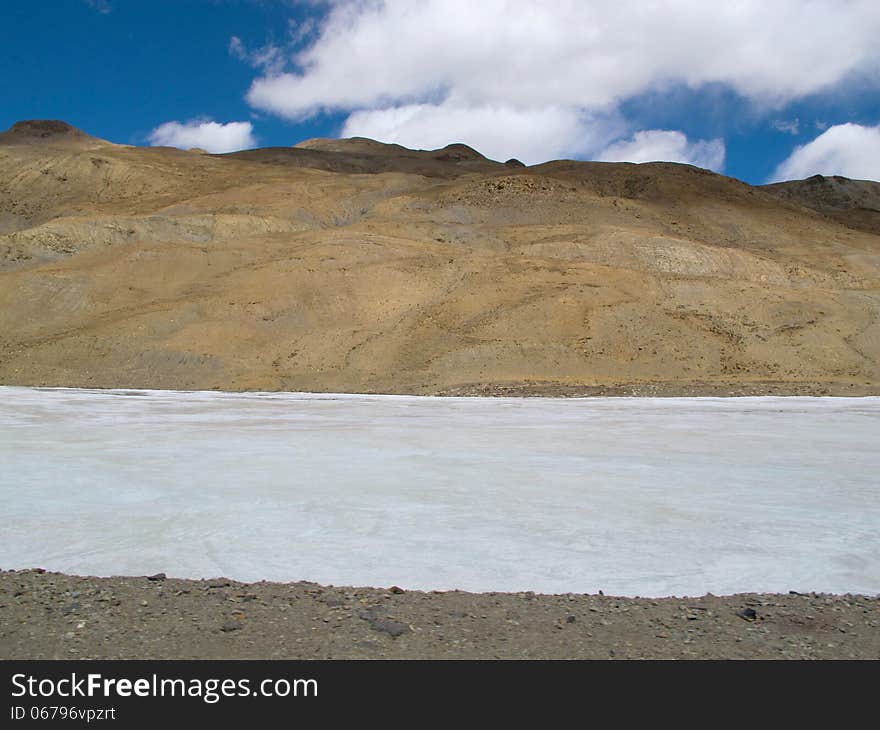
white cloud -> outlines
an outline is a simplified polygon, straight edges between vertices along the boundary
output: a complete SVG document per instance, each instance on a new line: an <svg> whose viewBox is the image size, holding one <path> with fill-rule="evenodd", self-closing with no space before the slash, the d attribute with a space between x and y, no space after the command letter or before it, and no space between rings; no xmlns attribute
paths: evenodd
<svg viewBox="0 0 880 730"><path fill-rule="evenodd" d="M175 121L167 122L155 128L149 135L149 140L152 145L170 146L185 149L200 148L212 153L222 153L251 148L256 145L251 122L232 122L224 124L212 121L195 120L183 123Z"/></svg>
<svg viewBox="0 0 880 730"><path fill-rule="evenodd" d="M255 68L259 68L268 74L279 73L284 66L286 61L284 52L282 48L271 43L255 50L249 51L239 37L232 35L228 48L229 54Z"/></svg>
<svg viewBox="0 0 880 730"><path fill-rule="evenodd" d="M668 0L664 2L584 0L480 0L330 0L325 18L290 60L293 72L273 65L252 83L246 98L257 109L298 121L326 110L351 114L343 130L428 147L468 139L480 142L491 156L547 159L569 150L602 150L595 144L608 130L594 120L613 117L621 101L674 83L696 88L706 84L723 84L759 105L773 107L822 90L860 73L876 74L880 66L880 13L874 0L739 0L735 3L707 3L702 0ZM528 131L528 119L542 125Z"/></svg>
<svg viewBox="0 0 880 730"><path fill-rule="evenodd" d="M108 14L112 12L112 7L109 0L86 0L87 4L99 13L104 15Z"/></svg>
<svg viewBox="0 0 880 730"><path fill-rule="evenodd" d="M880 125L871 127L848 123L832 126L806 145L797 147L785 161L781 163L772 176L771 181L802 179L816 174L829 175L838 175L858 179L880 180Z"/></svg>
<svg viewBox="0 0 880 730"><path fill-rule="evenodd" d="M247 50L240 38L236 36L232 36L229 43L228 50L231 55L245 62L249 62L250 60Z"/></svg>
<svg viewBox="0 0 880 730"><path fill-rule="evenodd" d="M723 169L725 158L725 145L721 139L690 141L681 131L663 130L638 131L632 138L614 143L599 153L596 159L610 162L625 161L637 163L655 161L663 161L678 162L718 171Z"/></svg>
<svg viewBox="0 0 880 730"><path fill-rule="evenodd" d="M800 120L797 118L793 120L783 120L779 119L775 120L770 125L777 131L797 136L800 131Z"/></svg>
<svg viewBox="0 0 880 730"><path fill-rule="evenodd" d="M607 106L663 82L678 81L694 86L711 82L728 84L747 97L780 102L820 90L870 62L876 66L879 56L880 17L875 0L773 0L742 0L736 3L707 3L702 0L669 0L665 2L557 0L551 3L528 0L442 0L369 2L336 0L315 41L294 57L300 73L270 74L253 82L248 98L257 107L295 119L323 108L347 109L389 106L388 101L403 103L422 102L439 93L458 103L527 106L567 105L593 107Z"/></svg>

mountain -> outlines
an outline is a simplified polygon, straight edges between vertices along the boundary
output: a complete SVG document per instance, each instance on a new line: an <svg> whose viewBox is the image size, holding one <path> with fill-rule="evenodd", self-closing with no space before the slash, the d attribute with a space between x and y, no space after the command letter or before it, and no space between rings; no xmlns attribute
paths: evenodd
<svg viewBox="0 0 880 730"><path fill-rule="evenodd" d="M856 230L861 230L880 235L880 182L861 180L853 180L838 176L826 177L819 174L807 179L777 183L763 187L766 191L783 199L791 201L817 211L830 218Z"/></svg>
<svg viewBox="0 0 880 730"><path fill-rule="evenodd" d="M296 146L220 154L110 144L59 122L19 122L0 136L0 384L63 386L448 394L650 394L880 394L880 235L870 222L878 183L828 178L757 187L684 164L557 161L535 166L489 160L465 145L418 151L368 140L310 140Z"/></svg>
<svg viewBox="0 0 880 730"><path fill-rule="evenodd" d="M58 120L25 120L16 123L4 132L0 133L0 144L15 145L54 144L77 144L81 145L108 144L102 140L92 137L66 122Z"/></svg>

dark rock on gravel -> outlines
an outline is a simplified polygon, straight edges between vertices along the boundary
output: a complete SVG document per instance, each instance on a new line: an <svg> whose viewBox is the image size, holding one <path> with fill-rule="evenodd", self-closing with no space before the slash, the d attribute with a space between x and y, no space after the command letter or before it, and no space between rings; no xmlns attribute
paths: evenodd
<svg viewBox="0 0 880 730"><path fill-rule="evenodd" d="M359 612L358 616L369 624L373 630L385 633L395 637L411 631L410 627L406 624L386 617L383 609L379 606L375 606Z"/></svg>
<svg viewBox="0 0 880 730"><path fill-rule="evenodd" d="M370 621L371 627L377 631L386 633L394 637L400 636L412 630L406 624L393 620L380 618Z"/></svg>

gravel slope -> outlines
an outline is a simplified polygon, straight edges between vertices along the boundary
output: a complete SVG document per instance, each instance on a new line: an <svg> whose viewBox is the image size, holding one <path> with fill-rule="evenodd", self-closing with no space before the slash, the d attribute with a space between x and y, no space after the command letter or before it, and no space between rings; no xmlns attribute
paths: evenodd
<svg viewBox="0 0 880 730"><path fill-rule="evenodd" d="M459 592L426 593L396 589L331 587L308 583L239 583L225 579L198 581L136 577L93 578L43 572L39 569L0 572L0 658L37 659L99 658L103 659L164 658L329 658L344 659L409 658L428 659L501 658L560 659L697 658L880 659L880 598L863 596L745 594L720 597L646 599L588 595L474 594Z"/></svg>

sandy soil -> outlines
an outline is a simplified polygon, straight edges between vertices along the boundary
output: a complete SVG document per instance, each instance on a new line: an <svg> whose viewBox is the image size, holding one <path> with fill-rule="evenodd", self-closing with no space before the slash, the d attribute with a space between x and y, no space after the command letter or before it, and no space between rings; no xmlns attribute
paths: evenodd
<svg viewBox="0 0 880 730"><path fill-rule="evenodd" d="M122 658L311 658L360 659L393 658L620 659L655 658L880 659L880 597L810 594L748 594L720 597L646 599L574 594L558 595L403 591L397 588L344 588L305 583L239 583L225 579L195 581L172 579L76 577L34 570L0 572L0 658Z"/></svg>

